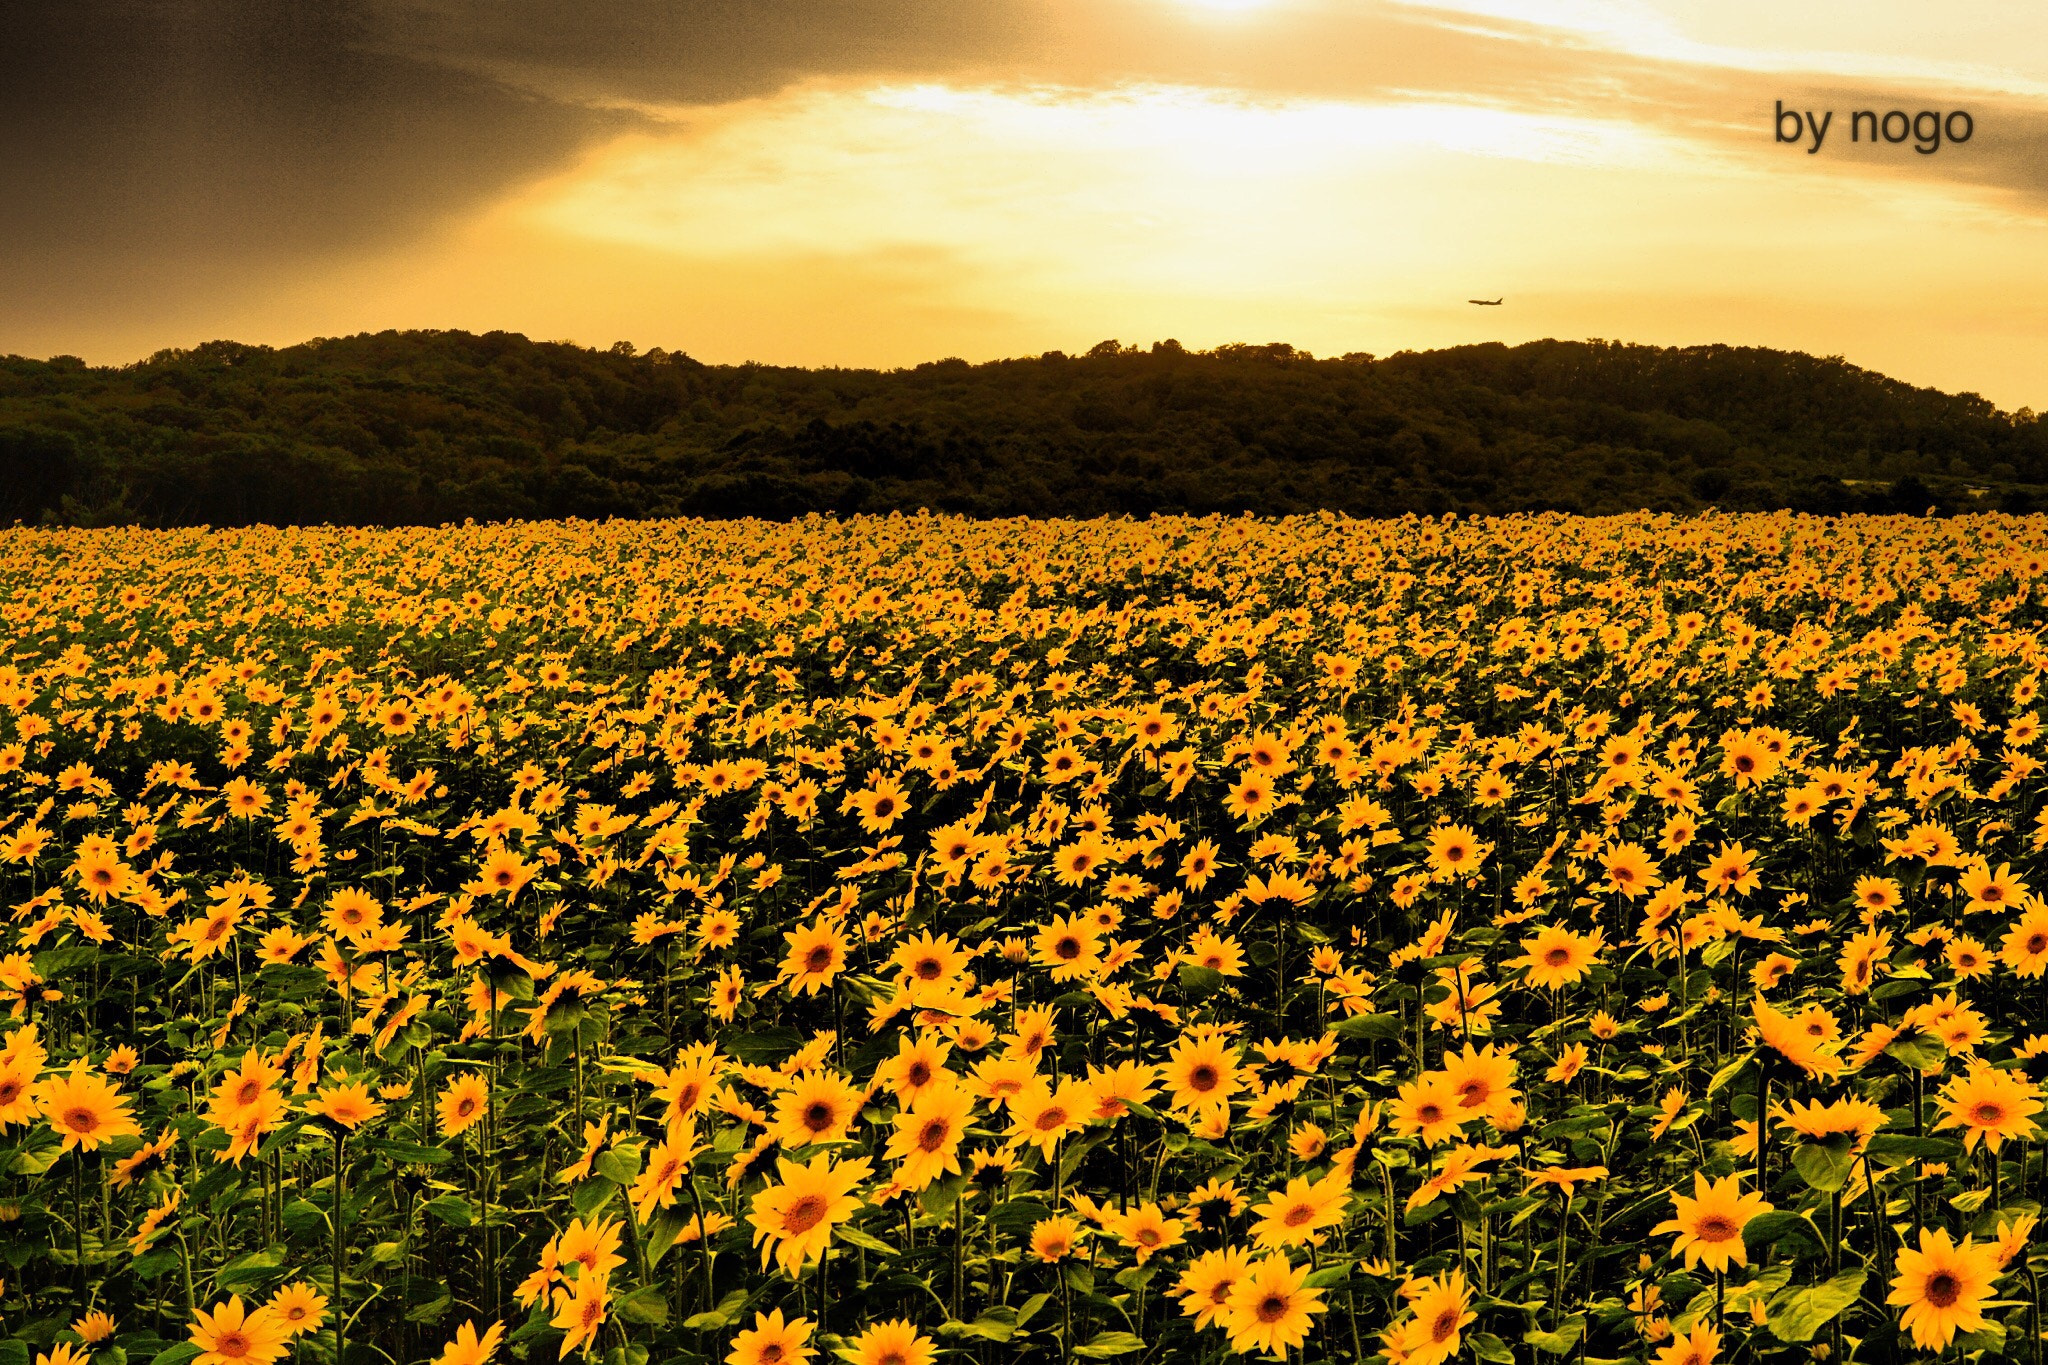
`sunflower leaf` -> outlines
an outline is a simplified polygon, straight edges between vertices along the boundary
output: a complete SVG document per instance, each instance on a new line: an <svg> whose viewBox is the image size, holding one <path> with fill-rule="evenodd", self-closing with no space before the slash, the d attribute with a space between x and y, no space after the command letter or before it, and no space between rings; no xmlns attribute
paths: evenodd
<svg viewBox="0 0 2048 1365"><path fill-rule="evenodd" d="M1532 1331L1523 1334L1523 1342L1545 1353L1555 1355L1563 1355L1572 1350L1583 1334L1586 1322L1584 1315L1574 1315L1565 1320L1556 1331Z"/></svg>
<svg viewBox="0 0 2048 1365"><path fill-rule="evenodd" d="M1785 1290L1773 1298L1768 1308L1767 1324L1773 1335L1789 1344L1810 1341L1819 1329L1838 1315L1859 1298L1867 1273L1863 1268L1842 1272L1821 1284Z"/></svg>
<svg viewBox="0 0 2048 1365"><path fill-rule="evenodd" d="M1074 1348L1075 1355L1091 1358L1108 1358L1143 1350L1146 1344L1142 1339L1131 1333L1116 1331L1105 1331L1098 1334L1084 1345Z"/></svg>

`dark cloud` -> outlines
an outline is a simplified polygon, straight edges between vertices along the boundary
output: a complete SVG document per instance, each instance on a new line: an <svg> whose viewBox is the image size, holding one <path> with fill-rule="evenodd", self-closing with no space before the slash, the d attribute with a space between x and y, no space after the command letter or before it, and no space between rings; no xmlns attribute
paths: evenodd
<svg viewBox="0 0 2048 1365"><path fill-rule="evenodd" d="M979 68L1006 70L1043 56L1061 33L1065 5L1054 0L669 0L612 0L600 5L568 0L369 0L380 42L399 52L433 59L574 100L709 104L769 94L792 83L822 76L942 76Z"/></svg>
<svg viewBox="0 0 2048 1365"><path fill-rule="evenodd" d="M128 0L9 4L0 49L0 249L8 272L107 269L227 258L248 265L406 239L434 221L461 214L516 179L550 168L623 119L620 114L564 104L436 62L413 59L380 44L373 16L332 6L278 5L267 0L202 0L173 4Z"/></svg>

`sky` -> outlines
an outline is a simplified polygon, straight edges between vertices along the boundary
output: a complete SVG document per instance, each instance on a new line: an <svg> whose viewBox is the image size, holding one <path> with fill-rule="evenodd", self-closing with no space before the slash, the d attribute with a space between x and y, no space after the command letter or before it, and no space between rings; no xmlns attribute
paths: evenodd
<svg viewBox="0 0 2048 1365"><path fill-rule="evenodd" d="M2007 409L2048 406L2048 8L2002 0L1433 0L331 0L314 9L259 0L0 0L0 352L114 364L219 337L274 345L382 328L508 329L542 339L680 349L706 362L896 367L949 356L977 360L1172 338L1191 348L1280 341L1323 355L1555 337L1771 346L1836 356L1917 384L1980 393ZM1970 138L1850 141L1852 113L1899 110ZM1773 136L1779 105L1832 118L1818 148Z"/></svg>

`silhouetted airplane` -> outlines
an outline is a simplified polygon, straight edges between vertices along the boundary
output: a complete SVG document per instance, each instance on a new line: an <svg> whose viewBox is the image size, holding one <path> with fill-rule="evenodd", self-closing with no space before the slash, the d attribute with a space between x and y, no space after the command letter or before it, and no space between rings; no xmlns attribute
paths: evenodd
<svg viewBox="0 0 2048 1365"><path fill-rule="evenodd" d="M1483 306L1500 306L1504 301L1504 297L1491 300L1468 299L1468 303Z"/></svg>

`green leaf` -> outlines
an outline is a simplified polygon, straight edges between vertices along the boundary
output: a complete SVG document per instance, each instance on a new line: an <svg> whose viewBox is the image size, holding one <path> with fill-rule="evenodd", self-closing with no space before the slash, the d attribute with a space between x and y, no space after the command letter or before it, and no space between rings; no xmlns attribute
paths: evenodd
<svg viewBox="0 0 2048 1365"><path fill-rule="evenodd" d="M29 1343L19 1340L0 1341L0 1365L28 1365L30 1357ZM197 1349L193 1348L192 1354L197 1355Z"/></svg>
<svg viewBox="0 0 2048 1365"><path fill-rule="evenodd" d="M422 1204L422 1210L450 1226L461 1227L471 1226L475 1220L474 1210L467 1200L455 1194L445 1194Z"/></svg>
<svg viewBox="0 0 2048 1365"><path fill-rule="evenodd" d="M1572 1350L1584 1332L1585 1320L1584 1315L1574 1315L1566 1320L1555 1332L1531 1331L1524 1334L1523 1342L1547 1354L1562 1355Z"/></svg>
<svg viewBox="0 0 2048 1365"><path fill-rule="evenodd" d="M1856 1160L1845 1141L1841 1146L1822 1143L1804 1143L1795 1150L1792 1163L1810 1188L1823 1192L1833 1192L1841 1189L1847 1181Z"/></svg>
<svg viewBox="0 0 2048 1365"><path fill-rule="evenodd" d="M1087 1343L1074 1349L1074 1354L1089 1358L1109 1358L1145 1349L1145 1344L1142 1339L1128 1332L1109 1331L1099 1333Z"/></svg>
<svg viewBox="0 0 2048 1365"><path fill-rule="evenodd" d="M1195 999L1205 998L1221 987L1224 979L1220 971L1190 963L1182 963L1178 970L1179 981L1184 990Z"/></svg>
<svg viewBox="0 0 2048 1365"><path fill-rule="evenodd" d="M1304 1279L1304 1286L1311 1288L1330 1288L1344 1283L1349 1277L1353 1264L1350 1260L1344 1259L1314 1271Z"/></svg>
<svg viewBox="0 0 2048 1365"><path fill-rule="evenodd" d="M735 1289L723 1298L714 1309L696 1314L685 1320L683 1325L692 1330L722 1330L731 1323L747 1303L749 1295L746 1289Z"/></svg>
<svg viewBox="0 0 2048 1365"><path fill-rule="evenodd" d="M1782 1342L1795 1343L1811 1340L1817 1331L1859 1298L1866 1276L1865 1269L1844 1271L1822 1284L1786 1290L1774 1297L1768 1308L1767 1326Z"/></svg>
<svg viewBox="0 0 2048 1365"><path fill-rule="evenodd" d="M1018 1311L1005 1305L993 1305L972 1322L948 1321L937 1329L942 1336L969 1337L1001 1343L1010 1341L1017 1329ZM858 1358L851 1352L848 1358Z"/></svg>
<svg viewBox="0 0 2048 1365"><path fill-rule="evenodd" d="M1894 1166L1917 1160L1945 1160L1959 1158L1962 1153L1960 1142L1950 1139L1904 1134L1879 1134L1871 1139L1867 1151L1873 1161Z"/></svg>
<svg viewBox="0 0 2048 1365"><path fill-rule="evenodd" d="M1402 1035L1402 1022L1396 1014L1359 1014L1340 1021L1333 1026L1333 1031L1341 1037L1358 1040L1380 1040L1397 1038Z"/></svg>
<svg viewBox="0 0 2048 1365"><path fill-rule="evenodd" d="M849 1223L839 1225L833 1232L837 1239L855 1247L886 1257L891 1257L897 1254L898 1249Z"/></svg>
<svg viewBox="0 0 2048 1365"><path fill-rule="evenodd" d="M446 1148L424 1146L409 1142L373 1137L363 1141L362 1146L370 1152L401 1164L434 1164L450 1160L453 1154Z"/></svg>
<svg viewBox="0 0 2048 1365"><path fill-rule="evenodd" d="M437 1297L414 1306L407 1310L404 1316L409 1322L433 1324L439 1321L453 1305L452 1293L444 1289Z"/></svg>
<svg viewBox="0 0 2048 1365"><path fill-rule="evenodd" d="M1825 1247L1818 1230L1801 1212L1789 1210L1773 1210L1751 1218L1742 1230L1745 1246L1753 1260L1761 1260L1761 1251L1778 1242L1788 1240L1800 1242L1800 1251L1820 1252Z"/></svg>
<svg viewBox="0 0 2048 1365"><path fill-rule="evenodd" d="M1923 1070L1943 1064L1948 1056L1947 1048L1938 1038L1926 1033L1917 1033L1910 1037L1900 1039L1884 1049L1885 1055L1892 1057L1906 1066Z"/></svg>
<svg viewBox="0 0 2048 1365"><path fill-rule="evenodd" d="M1476 1358L1490 1365L1516 1365L1515 1358L1509 1348L1499 1337L1489 1333L1478 1333L1467 1337Z"/></svg>
<svg viewBox="0 0 2048 1365"><path fill-rule="evenodd" d="M643 1240L650 1267L658 1264L663 1256L687 1230L694 1230L695 1216L693 1211L682 1208L671 1208L658 1212L643 1233Z"/></svg>
<svg viewBox="0 0 2048 1365"><path fill-rule="evenodd" d="M794 1052L803 1044L804 1040L794 1029L779 1027L759 1030L741 1035L723 1043L724 1050L745 1063L752 1065L764 1065L771 1064Z"/></svg>
<svg viewBox="0 0 2048 1365"><path fill-rule="evenodd" d="M601 1177L596 1177L580 1182L572 1192L572 1205L578 1217L589 1223L595 1214L609 1203L620 1187L614 1183Z"/></svg>
<svg viewBox="0 0 2048 1365"><path fill-rule="evenodd" d="M939 1219L942 1223L950 1221L955 1211L958 1200L968 1184L970 1177L966 1172L959 1172L928 1186L918 1194L919 1202L926 1214Z"/></svg>
<svg viewBox="0 0 2048 1365"><path fill-rule="evenodd" d="M1712 1096L1728 1085L1745 1069L1750 1065L1755 1056L1754 1050L1744 1053L1721 1066L1710 1081L1706 1094Z"/></svg>
<svg viewBox="0 0 2048 1365"><path fill-rule="evenodd" d="M13 1173L23 1175L40 1175L54 1166L62 1150L59 1141L53 1140L45 1145L34 1147L24 1146L17 1150L9 1167Z"/></svg>
<svg viewBox="0 0 2048 1365"><path fill-rule="evenodd" d="M224 1287L235 1285L246 1281L259 1280L281 1268L285 1261L280 1249L267 1249L247 1254L232 1261L217 1272L217 1281Z"/></svg>
<svg viewBox="0 0 2048 1365"><path fill-rule="evenodd" d="M156 1354L151 1361L151 1365L182 1365L200 1355L199 1347L188 1341L172 1344Z"/></svg>
<svg viewBox="0 0 2048 1365"><path fill-rule="evenodd" d="M638 1177L642 1163L641 1153L637 1145L632 1144L611 1148L598 1155L593 1164L594 1173L622 1187L630 1187Z"/></svg>
<svg viewBox="0 0 2048 1365"><path fill-rule="evenodd" d="M641 1325L659 1327L667 1322L670 1307L661 1286L646 1285L617 1301L616 1308L618 1315L626 1321Z"/></svg>
<svg viewBox="0 0 2048 1365"><path fill-rule="evenodd" d="M132 1264L129 1273L145 1282L152 1282L177 1264L179 1260L177 1251L173 1249L158 1249L137 1257Z"/></svg>
<svg viewBox="0 0 2048 1365"><path fill-rule="evenodd" d="M75 944L49 950L36 954L33 960L33 970L46 981L53 981L89 964L100 955L100 950L89 945Z"/></svg>
<svg viewBox="0 0 2048 1365"><path fill-rule="evenodd" d="M295 1199L285 1206L282 1215L282 1220L288 1232L295 1237L311 1236L328 1228L328 1220L325 1210L305 1199Z"/></svg>
<svg viewBox="0 0 2048 1365"><path fill-rule="evenodd" d="M1158 1267L1154 1266L1134 1267L1118 1272L1114 1277L1114 1282L1124 1288L1135 1292L1143 1289L1158 1274Z"/></svg>
<svg viewBox="0 0 2048 1365"><path fill-rule="evenodd" d="M1053 1215L1051 1209L1045 1204L1033 1199L1019 1199L1009 1201L994 1208L988 1216L997 1230L1007 1235L1016 1236L1027 1234L1039 1222Z"/></svg>

